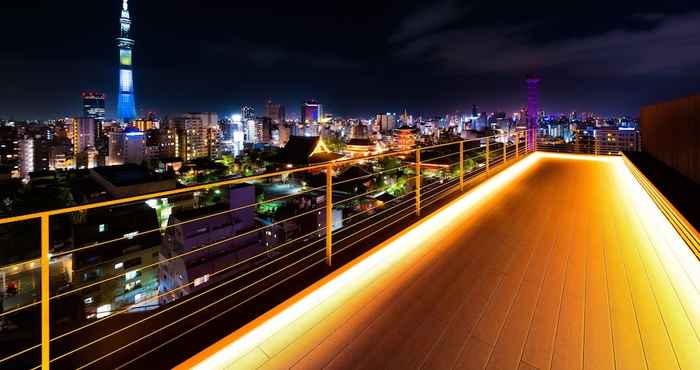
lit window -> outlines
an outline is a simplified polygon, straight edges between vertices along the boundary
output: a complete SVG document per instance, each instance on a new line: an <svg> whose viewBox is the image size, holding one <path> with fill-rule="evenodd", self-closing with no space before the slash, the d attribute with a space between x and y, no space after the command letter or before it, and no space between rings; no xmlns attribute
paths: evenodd
<svg viewBox="0 0 700 370"><path fill-rule="evenodd" d="M136 278L137 274L137 270L132 270L134 271L130 271L125 274L125 278L126 280L130 280Z"/></svg>
<svg viewBox="0 0 700 370"><path fill-rule="evenodd" d="M207 274L203 276L195 279L194 282L194 287L195 287L202 284L207 282L209 279L209 274Z"/></svg>
<svg viewBox="0 0 700 370"><path fill-rule="evenodd" d="M108 316L111 312L111 304L107 304L98 307L97 310L96 318L100 318Z"/></svg>
<svg viewBox="0 0 700 370"><path fill-rule="evenodd" d="M101 233L106 231L107 229L107 225L105 224L100 224L98 228L98 231Z"/></svg>
<svg viewBox="0 0 700 370"><path fill-rule="evenodd" d="M133 231L135 232L129 232L131 233L124 234L124 238L128 239L132 239L136 236L138 235L138 231Z"/></svg>
<svg viewBox="0 0 700 370"><path fill-rule="evenodd" d="M121 71L120 69L120 91L126 93L128 93L132 91L132 71L130 70L126 70L122 69Z"/></svg>
<svg viewBox="0 0 700 370"><path fill-rule="evenodd" d="M124 263L123 262L119 262L115 264L114 267L115 270L122 269L124 265Z"/></svg>
<svg viewBox="0 0 700 370"><path fill-rule="evenodd" d="M94 302L94 301L93 297L88 297L84 299L84 303L86 304L90 304Z"/></svg>
<svg viewBox="0 0 700 370"><path fill-rule="evenodd" d="M125 290L128 291L132 290L138 286L141 283L140 280L134 280L136 281L128 282L125 286Z"/></svg>

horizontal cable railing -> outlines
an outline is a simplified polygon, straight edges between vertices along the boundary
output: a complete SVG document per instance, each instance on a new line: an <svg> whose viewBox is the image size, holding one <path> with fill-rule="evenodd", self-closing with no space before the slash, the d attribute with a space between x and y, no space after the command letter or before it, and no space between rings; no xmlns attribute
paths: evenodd
<svg viewBox="0 0 700 370"><path fill-rule="evenodd" d="M10 294L4 289L0 306L0 339L10 343L0 348L0 368L88 367L121 359L122 367L272 290L283 289L287 282L322 265L334 266L333 258L347 259L392 234L392 229L414 221L472 183L529 153L528 135L521 131L466 140L460 140L355 158L335 161L191 187L0 219L0 227L11 235L29 235L28 248L35 248L40 257L9 264L0 262L2 274L20 288ZM148 350L139 350L148 339Z"/></svg>
<svg viewBox="0 0 700 370"><path fill-rule="evenodd" d="M537 138L536 150L540 151L576 154L605 155L617 156L626 151L639 151L639 144L634 141L621 141L609 140L604 137L586 137L566 142L559 140L552 140L545 138Z"/></svg>

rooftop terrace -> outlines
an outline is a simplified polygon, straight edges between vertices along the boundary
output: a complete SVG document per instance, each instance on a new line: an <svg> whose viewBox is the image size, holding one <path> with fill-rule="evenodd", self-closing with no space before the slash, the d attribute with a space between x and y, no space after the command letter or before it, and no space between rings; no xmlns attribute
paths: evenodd
<svg viewBox="0 0 700 370"><path fill-rule="evenodd" d="M537 153L525 158L334 273L182 364L180 368L272 369L289 368L310 369L325 368L528 369L700 369L700 263L626 167L623 158Z"/></svg>
<svg viewBox="0 0 700 370"><path fill-rule="evenodd" d="M517 131L480 138L454 141L239 178L1 219L2 237L12 245L21 241L40 252L40 258L7 261L0 269L9 285L0 312L0 367L5 368L159 368L324 368L529 369L700 369L700 234L664 195L628 157L606 142L566 145L537 142L536 151L526 132ZM128 212L133 208L148 210L149 223ZM278 201L287 205L267 221L262 221ZM91 232L70 239L71 231L86 228ZM138 248L145 236L161 242ZM81 266L80 255L101 257ZM234 190L243 185L250 190L245 197ZM266 193L265 189L278 187L290 191ZM228 214L234 221L220 222Z"/></svg>

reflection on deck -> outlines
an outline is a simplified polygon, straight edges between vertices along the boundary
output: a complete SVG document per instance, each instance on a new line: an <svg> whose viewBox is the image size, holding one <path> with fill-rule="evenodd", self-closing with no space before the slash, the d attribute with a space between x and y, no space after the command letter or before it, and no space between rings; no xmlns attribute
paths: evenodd
<svg viewBox="0 0 700 370"><path fill-rule="evenodd" d="M700 369L700 264L618 158L555 155L536 153L501 173L386 243L185 363L182 368L288 368L447 369L452 368L513 369Z"/></svg>

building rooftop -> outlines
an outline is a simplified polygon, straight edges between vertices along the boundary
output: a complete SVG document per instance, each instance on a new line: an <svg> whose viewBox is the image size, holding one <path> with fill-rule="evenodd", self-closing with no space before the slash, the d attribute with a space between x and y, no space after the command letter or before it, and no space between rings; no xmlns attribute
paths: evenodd
<svg viewBox="0 0 700 370"><path fill-rule="evenodd" d="M91 169L107 181L116 186L128 186L142 184L162 180L162 178L151 171L147 168L136 164L122 164L124 165L104 166Z"/></svg>
<svg viewBox="0 0 700 370"><path fill-rule="evenodd" d="M318 136L309 137L303 136L290 136L289 140L285 146L280 150L278 157L278 162L299 165L305 165L326 162L338 159L342 157L342 155L329 151Z"/></svg>

